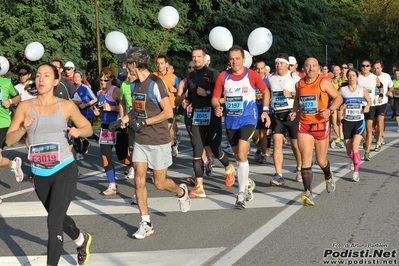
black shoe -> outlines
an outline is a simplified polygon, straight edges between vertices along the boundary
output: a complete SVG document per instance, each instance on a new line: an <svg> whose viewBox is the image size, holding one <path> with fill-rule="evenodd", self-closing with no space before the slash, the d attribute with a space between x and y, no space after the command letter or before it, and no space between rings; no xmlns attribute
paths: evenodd
<svg viewBox="0 0 399 266"><path fill-rule="evenodd" d="M84 240L83 244L79 247L77 247L78 255L77 253L78 263L79 265L83 265L87 263L89 259L90 255L90 248L92 240L92 236L88 233L83 233Z"/></svg>

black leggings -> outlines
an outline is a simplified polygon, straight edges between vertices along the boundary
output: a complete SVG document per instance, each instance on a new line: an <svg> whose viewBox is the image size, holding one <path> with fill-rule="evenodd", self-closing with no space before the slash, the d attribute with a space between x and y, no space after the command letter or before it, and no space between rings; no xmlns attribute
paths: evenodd
<svg viewBox="0 0 399 266"><path fill-rule="evenodd" d="M48 213L47 219L48 235L47 258L47 265L57 265L63 250L63 231L73 240L75 240L79 237L80 231L77 227L73 219L66 214L72 199L74 199L77 190L78 170L76 161L74 161L50 176L42 176L34 175L33 178L36 194L42 203Z"/></svg>
<svg viewBox="0 0 399 266"><path fill-rule="evenodd" d="M129 144L128 135L126 129L121 129L123 130L117 130L117 136L115 146L116 153L118 160L126 165L130 164L132 158L128 156L128 150ZM114 166L112 158L112 153L113 145L104 144L100 144L100 150L103 157L103 165L106 172L114 168ZM101 128L108 128L108 125L104 126L103 124Z"/></svg>

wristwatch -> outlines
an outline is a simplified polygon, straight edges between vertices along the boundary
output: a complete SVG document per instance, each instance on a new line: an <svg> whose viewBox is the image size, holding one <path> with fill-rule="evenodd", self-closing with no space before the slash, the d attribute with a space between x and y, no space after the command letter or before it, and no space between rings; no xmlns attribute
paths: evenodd
<svg viewBox="0 0 399 266"><path fill-rule="evenodd" d="M211 94L211 91L210 90L206 90L206 94L209 95Z"/></svg>
<svg viewBox="0 0 399 266"><path fill-rule="evenodd" d="M335 112L336 111L330 108L329 109L331 114L334 114Z"/></svg>

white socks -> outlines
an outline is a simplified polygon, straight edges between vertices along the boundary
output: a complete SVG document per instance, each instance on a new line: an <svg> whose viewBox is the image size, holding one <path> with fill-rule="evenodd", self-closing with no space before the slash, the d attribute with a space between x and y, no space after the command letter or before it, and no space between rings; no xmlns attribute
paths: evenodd
<svg viewBox="0 0 399 266"><path fill-rule="evenodd" d="M237 160L237 175L239 190L239 192L245 192L245 188L248 184L249 180L248 181L249 173L249 165L248 161L244 162L238 162Z"/></svg>

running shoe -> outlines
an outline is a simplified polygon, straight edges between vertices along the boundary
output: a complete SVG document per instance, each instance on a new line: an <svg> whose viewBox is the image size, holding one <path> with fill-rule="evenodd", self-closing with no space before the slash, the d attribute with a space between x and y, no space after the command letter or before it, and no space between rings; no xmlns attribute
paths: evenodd
<svg viewBox="0 0 399 266"><path fill-rule="evenodd" d="M381 141L381 145L385 145L384 138L382 137Z"/></svg>
<svg viewBox="0 0 399 266"><path fill-rule="evenodd" d="M207 176L210 176L212 173L212 165L211 158L207 156L207 161L204 165L205 172Z"/></svg>
<svg viewBox="0 0 399 266"><path fill-rule="evenodd" d="M260 160L261 152L261 148L258 147L254 156L255 161L259 161Z"/></svg>
<svg viewBox="0 0 399 266"><path fill-rule="evenodd" d="M24 176L23 172L21 168L22 164L22 159L20 157L16 157L13 159L13 163L14 161L16 165L14 169L11 169L12 172L14 172L16 181L18 182L22 182Z"/></svg>
<svg viewBox="0 0 399 266"><path fill-rule="evenodd" d="M268 148L266 150L266 155L268 158L271 154L271 150L272 149Z"/></svg>
<svg viewBox="0 0 399 266"><path fill-rule="evenodd" d="M365 152L364 156L364 160L366 161L370 161L371 160L369 152Z"/></svg>
<svg viewBox="0 0 399 266"><path fill-rule="evenodd" d="M110 196L118 194L119 192L117 187L110 186L104 191L100 193L105 196Z"/></svg>
<svg viewBox="0 0 399 266"><path fill-rule="evenodd" d="M376 152L380 152L381 150L381 143L377 142L374 150Z"/></svg>
<svg viewBox="0 0 399 266"><path fill-rule="evenodd" d="M76 248L78 252L77 257L79 266L80 265L85 265L88 261L90 257L90 248L92 241L92 236L88 233L82 233L84 240L83 244L79 247Z"/></svg>
<svg viewBox="0 0 399 266"><path fill-rule="evenodd" d="M238 196L237 194L236 204L235 202L235 207L239 209L244 209L246 208L245 203L246 198L244 192L239 192Z"/></svg>
<svg viewBox="0 0 399 266"><path fill-rule="evenodd" d="M184 193L184 195L183 196L178 198L178 203L179 201L180 208L182 212L187 212L191 207L191 199L190 199L188 190L187 185L183 183L178 186L183 189Z"/></svg>
<svg viewBox="0 0 399 266"><path fill-rule="evenodd" d="M352 178L353 181L358 182L359 182L359 177L360 179L359 174L359 172L354 172Z"/></svg>
<svg viewBox="0 0 399 266"><path fill-rule="evenodd" d="M336 147L340 148L344 148L344 146L345 146L343 141L341 140L338 142L336 142Z"/></svg>
<svg viewBox="0 0 399 266"><path fill-rule="evenodd" d="M176 144L171 147L172 153L172 157L177 157L178 153L178 147Z"/></svg>
<svg viewBox="0 0 399 266"><path fill-rule="evenodd" d="M186 179L188 183L194 186L194 187L197 186L197 181L195 177L195 174L194 171L191 177L187 177Z"/></svg>
<svg viewBox="0 0 399 266"><path fill-rule="evenodd" d="M336 147L336 143L334 140L330 142L330 147L333 149L337 148Z"/></svg>
<svg viewBox="0 0 399 266"><path fill-rule="evenodd" d="M82 154L80 153L76 153L76 160L78 161L79 160L83 160L84 158Z"/></svg>
<svg viewBox="0 0 399 266"><path fill-rule="evenodd" d="M181 141L182 133L181 131L177 131L175 134L175 138L174 139L177 146L179 145Z"/></svg>
<svg viewBox="0 0 399 266"><path fill-rule="evenodd" d="M155 234L154 229L152 224L148 222L142 221L141 223L140 221L140 226L136 232L131 236L134 238L139 239L143 239L148 236L152 236Z"/></svg>
<svg viewBox="0 0 399 266"><path fill-rule="evenodd" d="M326 189L329 194L333 193L334 192L336 187L332 172L331 171L331 176L330 178L325 180L326 185Z"/></svg>
<svg viewBox="0 0 399 266"><path fill-rule="evenodd" d="M134 167L132 166L128 166L127 170L125 172L125 178L128 179L134 179L135 175Z"/></svg>
<svg viewBox="0 0 399 266"><path fill-rule="evenodd" d="M228 144L224 149L223 147L223 151L229 155L234 155L234 153L232 149L231 145Z"/></svg>
<svg viewBox="0 0 399 266"><path fill-rule="evenodd" d="M266 164L267 162L267 158L266 154L261 154L260 156L259 163L262 164Z"/></svg>
<svg viewBox="0 0 399 266"><path fill-rule="evenodd" d="M216 166L215 161L215 160L209 157L208 157L210 160L211 161L210 165L213 167L215 167Z"/></svg>
<svg viewBox="0 0 399 266"><path fill-rule="evenodd" d="M300 183L304 182L303 181L301 173L301 170L298 170L298 168L296 168L296 172L295 177L296 182Z"/></svg>
<svg viewBox="0 0 399 266"><path fill-rule="evenodd" d="M354 165L353 161L351 161L350 166L350 170L353 171L354 171Z"/></svg>
<svg viewBox="0 0 399 266"><path fill-rule="evenodd" d="M91 146L88 140L86 139L83 141L82 154L87 154L88 152L88 148Z"/></svg>
<svg viewBox="0 0 399 266"><path fill-rule="evenodd" d="M235 172L234 165L230 164L229 163L228 170L225 171L225 179L226 179L225 183L227 187L229 187L233 186L233 185L235 181L235 177L234 172Z"/></svg>
<svg viewBox="0 0 399 266"><path fill-rule="evenodd" d="M270 182L270 185L275 186L284 186L285 184L284 178L281 175L276 173L274 177Z"/></svg>
<svg viewBox="0 0 399 266"><path fill-rule="evenodd" d="M312 193L310 191L306 191L304 195L301 197L300 202L302 205L307 206L314 206L314 203Z"/></svg>
<svg viewBox="0 0 399 266"><path fill-rule="evenodd" d="M189 192L190 197L199 198L206 198L206 195L204 190L202 186L200 185L196 185L194 189Z"/></svg>
<svg viewBox="0 0 399 266"><path fill-rule="evenodd" d="M131 205L139 205L137 203L137 199L135 194L132 199Z"/></svg>
<svg viewBox="0 0 399 266"><path fill-rule="evenodd" d="M256 187L256 183L250 178L248 178L248 184L245 188L245 200L247 201L251 201L253 199L254 195L253 196L253 191Z"/></svg>

